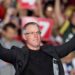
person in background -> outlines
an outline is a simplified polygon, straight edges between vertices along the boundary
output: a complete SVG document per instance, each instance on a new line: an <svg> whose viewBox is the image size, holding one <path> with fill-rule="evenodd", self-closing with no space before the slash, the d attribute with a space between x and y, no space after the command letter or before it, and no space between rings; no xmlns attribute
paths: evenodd
<svg viewBox="0 0 75 75"><path fill-rule="evenodd" d="M17 32L18 34L18 29L16 25L13 23L10 22L1 27L1 32L0 30L1 34L1 38L0 36L1 40L0 38L0 43L3 47L7 49L11 49L12 46L16 46L20 48L23 47L24 44L22 42L15 39L17 35L18 36ZM3 61L4 60L0 60L0 67L1 65L3 66L1 67L0 68L0 71L1 75L7 75L5 74L9 75L12 74L10 75L14 75L15 74L15 70L13 66L13 65ZM5 72L6 73L3 72L4 70ZM6 69L7 67L7 71ZM3 70L3 71L2 72L2 70ZM11 71L12 71L12 72L11 73Z"/></svg>
<svg viewBox="0 0 75 75"><path fill-rule="evenodd" d="M50 2L46 2L48 3L45 3L43 10L43 13L46 18L48 18L53 19L54 17L54 7Z"/></svg>
<svg viewBox="0 0 75 75"><path fill-rule="evenodd" d="M63 64L65 75L75 75L75 52L73 52L71 53L65 57L61 59L61 60Z"/></svg>
<svg viewBox="0 0 75 75"><path fill-rule="evenodd" d="M16 46L20 48L23 47L23 43L21 41L15 40L18 35L18 30L17 26L13 23L9 22L10 23L5 24L2 29L2 36L0 42L4 48L11 49L12 46Z"/></svg>
<svg viewBox="0 0 75 75"><path fill-rule="evenodd" d="M75 10L73 10L71 17L69 19L69 25L64 34L63 35L63 40L64 42L68 42L75 34Z"/></svg>

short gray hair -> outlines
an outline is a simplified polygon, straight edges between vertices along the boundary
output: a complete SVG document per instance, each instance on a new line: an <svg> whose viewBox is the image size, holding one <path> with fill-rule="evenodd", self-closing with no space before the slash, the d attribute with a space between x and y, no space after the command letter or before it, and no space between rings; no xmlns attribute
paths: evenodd
<svg viewBox="0 0 75 75"><path fill-rule="evenodd" d="M39 29L39 25L37 23L33 22L28 22L30 23L25 24L23 28L22 29L22 34L25 34L26 33L26 29L29 25L33 24L31 25L36 25Z"/></svg>

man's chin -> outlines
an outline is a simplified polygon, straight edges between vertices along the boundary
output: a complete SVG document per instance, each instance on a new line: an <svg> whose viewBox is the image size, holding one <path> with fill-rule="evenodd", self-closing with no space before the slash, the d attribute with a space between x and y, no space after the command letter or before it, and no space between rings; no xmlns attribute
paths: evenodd
<svg viewBox="0 0 75 75"><path fill-rule="evenodd" d="M40 47L40 45L34 45L34 47Z"/></svg>

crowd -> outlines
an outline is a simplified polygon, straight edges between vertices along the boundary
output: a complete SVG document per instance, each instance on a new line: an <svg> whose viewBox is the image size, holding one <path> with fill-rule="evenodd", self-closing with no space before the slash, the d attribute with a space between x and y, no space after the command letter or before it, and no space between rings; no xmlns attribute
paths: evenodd
<svg viewBox="0 0 75 75"><path fill-rule="evenodd" d="M45 43L56 46L59 45L60 45L64 43L69 41L75 34L75 6L73 5L69 5L67 4L67 0L61 0L63 1L59 0L36 0L36 1L35 5L36 4L34 9L30 9L24 8L20 6L20 3L18 3L18 0L0 0L0 42L4 48L11 49L12 46L15 46L21 48L23 47L25 43L22 38L21 31L22 23L21 18L24 17L35 17L40 18L40 17L44 18L51 19L54 21L54 25L52 31L52 36L50 36L48 41L44 39L43 41L42 39L43 43ZM65 73L65 75L75 75L75 53L73 52L71 53L67 56L61 59L64 69ZM13 66L10 64L9 64L9 65Z"/></svg>

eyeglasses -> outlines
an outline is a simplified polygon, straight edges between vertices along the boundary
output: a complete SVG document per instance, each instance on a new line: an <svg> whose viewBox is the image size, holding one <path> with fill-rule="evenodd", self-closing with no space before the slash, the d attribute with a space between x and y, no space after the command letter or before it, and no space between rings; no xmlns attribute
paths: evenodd
<svg viewBox="0 0 75 75"><path fill-rule="evenodd" d="M39 34L40 36L41 32L39 31L35 32L31 32L27 33L24 34L28 35L32 34L31 35L35 34Z"/></svg>

